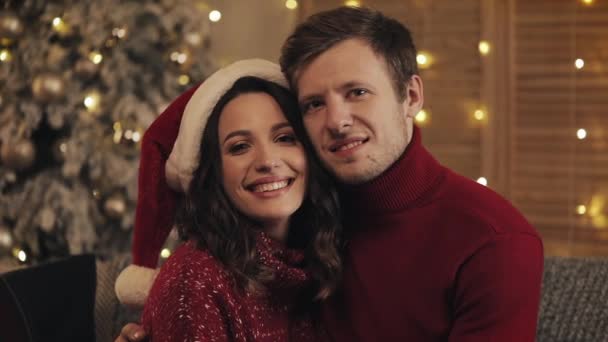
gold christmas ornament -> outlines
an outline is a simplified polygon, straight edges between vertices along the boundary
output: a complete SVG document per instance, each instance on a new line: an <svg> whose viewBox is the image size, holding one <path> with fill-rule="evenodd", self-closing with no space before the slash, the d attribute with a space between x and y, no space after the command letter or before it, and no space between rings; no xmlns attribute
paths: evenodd
<svg viewBox="0 0 608 342"><path fill-rule="evenodd" d="M105 201L103 205L103 209L107 216L113 219L121 219L126 212L127 206L126 201L123 195L119 194L115 194L108 197Z"/></svg>
<svg viewBox="0 0 608 342"><path fill-rule="evenodd" d="M13 245L13 239L11 231L8 226L0 225L0 251L6 251L10 250Z"/></svg>
<svg viewBox="0 0 608 342"><path fill-rule="evenodd" d="M36 155L35 145L29 140L23 139L13 144L3 143L0 150L0 154L3 164L12 170L21 171L27 169L33 165Z"/></svg>
<svg viewBox="0 0 608 342"><path fill-rule="evenodd" d="M14 40L18 38L22 35L24 31L24 27L23 23L19 17L13 13L2 13L0 16L0 38Z"/></svg>
<svg viewBox="0 0 608 342"><path fill-rule="evenodd" d="M85 58L82 58L76 62L74 71L77 75L85 78L89 78L95 75L99 70L100 66L89 59Z"/></svg>
<svg viewBox="0 0 608 342"><path fill-rule="evenodd" d="M65 94L65 83L61 76L51 73L44 73L36 77L35 77L32 83L32 92L35 99L40 102L44 103L54 101L62 98Z"/></svg>

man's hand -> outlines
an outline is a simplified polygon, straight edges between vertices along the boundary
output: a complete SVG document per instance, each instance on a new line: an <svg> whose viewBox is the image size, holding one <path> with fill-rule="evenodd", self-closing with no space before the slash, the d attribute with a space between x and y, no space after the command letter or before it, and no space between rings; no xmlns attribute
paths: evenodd
<svg viewBox="0 0 608 342"><path fill-rule="evenodd" d="M142 326L134 323L129 323L123 327L120 334L116 339L115 342L140 342L145 341L147 337L147 333L145 331Z"/></svg>

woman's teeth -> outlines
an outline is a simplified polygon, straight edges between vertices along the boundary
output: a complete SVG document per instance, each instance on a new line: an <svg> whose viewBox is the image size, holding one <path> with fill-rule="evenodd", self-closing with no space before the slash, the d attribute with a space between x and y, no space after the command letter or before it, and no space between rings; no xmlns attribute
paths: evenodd
<svg viewBox="0 0 608 342"><path fill-rule="evenodd" d="M252 191L255 192L264 192L273 191L284 188L288 186L289 182L288 180L284 180L284 181L262 184L254 186Z"/></svg>

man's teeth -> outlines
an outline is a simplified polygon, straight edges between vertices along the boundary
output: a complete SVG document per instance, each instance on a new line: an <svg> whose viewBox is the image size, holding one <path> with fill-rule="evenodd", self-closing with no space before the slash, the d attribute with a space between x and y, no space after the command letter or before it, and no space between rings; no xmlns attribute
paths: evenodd
<svg viewBox="0 0 608 342"><path fill-rule="evenodd" d="M283 188L284 188L289 184L288 180L284 180L284 181L269 183L257 185L253 187L253 192L265 192L277 190Z"/></svg>
<svg viewBox="0 0 608 342"><path fill-rule="evenodd" d="M357 146L362 144L364 142L362 141L357 141L355 142L354 142L341 146L337 149L337 151L341 151L353 148Z"/></svg>

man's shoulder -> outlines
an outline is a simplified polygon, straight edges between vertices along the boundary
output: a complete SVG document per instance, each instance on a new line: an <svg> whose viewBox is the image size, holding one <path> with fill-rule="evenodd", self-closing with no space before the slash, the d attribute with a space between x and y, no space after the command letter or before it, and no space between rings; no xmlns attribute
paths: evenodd
<svg viewBox="0 0 608 342"><path fill-rule="evenodd" d="M470 228L485 231L489 234L501 234L518 233L539 235L519 210L505 198L491 189L452 171L448 171L447 175L436 199L438 209L442 214L440 219L449 222L459 222L459 228L464 229Z"/></svg>

